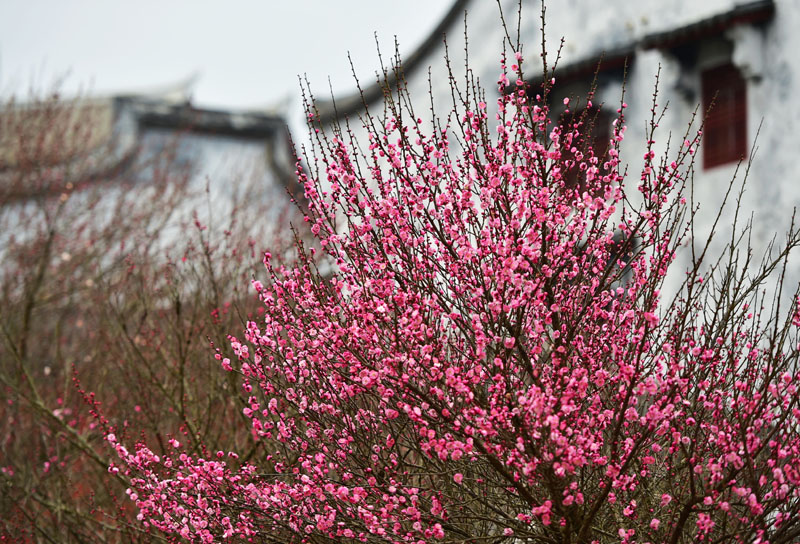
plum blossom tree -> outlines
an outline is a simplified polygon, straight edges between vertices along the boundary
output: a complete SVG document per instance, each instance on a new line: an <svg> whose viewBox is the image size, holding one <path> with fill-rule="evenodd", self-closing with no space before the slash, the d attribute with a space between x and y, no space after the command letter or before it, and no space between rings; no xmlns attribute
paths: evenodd
<svg viewBox="0 0 800 544"><path fill-rule="evenodd" d="M261 445L245 459L230 451L189 452L174 438L171 451L159 456L143 442L125 445L110 428L107 439L120 456L112 471L131 478L130 495L144 524L195 542L238 537L253 542L731 542L788 543L800 540L800 375L797 368L800 307L785 310L781 268L800 237L793 227L784 246L757 264L744 246L749 225L737 226L729 247L716 261L698 250L684 276L673 266L698 210L686 198L700 132L688 132L680 145L657 160L653 147L660 113L654 103L643 169L633 184L619 163L626 105L621 101L607 153L594 152L583 129L593 108L570 105L560 121L549 113L556 82L545 61L545 83L534 88L525 83L520 45L509 41L508 64L503 59L496 118L488 113L485 94L474 80L460 86L452 76L453 107L445 120L428 125L415 113L402 82L386 93L386 114L363 119L369 140L359 143L348 126L327 138L309 103L312 152L298 172L308 203L307 217L318 249L298 243L296 266L278 266L265 254L268 282L252 281L265 313L231 341L235 358L217 354L222 368L239 376L251 432ZM663 294L665 280L681 276L675 296ZM775 273L776 294L767 296L763 285Z"/></svg>

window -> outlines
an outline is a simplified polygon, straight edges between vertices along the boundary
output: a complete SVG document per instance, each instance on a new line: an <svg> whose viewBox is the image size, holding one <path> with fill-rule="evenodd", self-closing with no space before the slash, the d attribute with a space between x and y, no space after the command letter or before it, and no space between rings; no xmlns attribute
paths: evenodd
<svg viewBox="0 0 800 544"><path fill-rule="evenodd" d="M704 110L711 109L705 121L703 141L703 167L707 169L742 159L747 153L747 106L746 83L738 69L732 64L726 64L703 71L701 77L703 105Z"/></svg>

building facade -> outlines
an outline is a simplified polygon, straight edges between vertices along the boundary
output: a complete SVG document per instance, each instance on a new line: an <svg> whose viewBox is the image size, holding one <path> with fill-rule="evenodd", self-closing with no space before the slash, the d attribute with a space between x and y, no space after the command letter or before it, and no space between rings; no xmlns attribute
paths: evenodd
<svg viewBox="0 0 800 544"><path fill-rule="evenodd" d="M794 208L800 205L800 133L793 129L800 121L800 102L795 97L800 88L800 41L800 4L795 0L712 0L701 2L686 0L611 0L600 4L591 0L566 0L546 3L545 20L546 49L550 66L556 59L562 37L552 96L553 111L557 114L563 98L585 97L596 77L595 104L603 104L594 136L607 139L625 88L627 130L620 154L631 176L639 176L657 73L658 77L658 109L668 107L656 135L655 153L680 144L693 118L695 132L705 117L704 137L694 171L694 198L700 207L694 244L700 244L711 230L731 178L744 176L748 157L753 156L739 218L753 217L752 245L757 256L766 251L775 235L779 242L790 225ZM403 62L403 72L412 100L428 109L428 89L432 89L435 108L444 114L452 106L442 35L446 35L451 70L457 82L465 80L465 50L469 55L469 69L483 83L490 106L499 96L500 61L506 36L500 22L498 4L481 0L458 0L426 41ZM533 83L542 78L541 2L524 2L520 28L524 68ZM355 117L364 108L360 94L318 103L320 118L332 128L335 118ZM719 251L730 238L724 234L733 221L734 207L729 205L717 224L717 242L711 250ZM383 86L377 83L362 89L371 111L382 111ZM513 39L516 30L518 1L504 0L499 3ZM791 269L788 278L796 283L800 278L800 271Z"/></svg>
<svg viewBox="0 0 800 544"><path fill-rule="evenodd" d="M9 104L0 111L0 179L4 178L4 200L20 201L62 191L67 182L72 190L93 187L105 183L112 187L119 182L146 184L147 179L154 179L154 169L168 167L188 178L189 188L195 192L207 192L214 204L226 209L238 197L274 202L276 208L286 206L294 189L294 156L288 129L283 117L263 112L237 112L197 108L191 103L186 87L155 92L64 100L55 97L29 103ZM11 189L16 173L31 166L31 161L46 163L38 184L27 184Z"/></svg>

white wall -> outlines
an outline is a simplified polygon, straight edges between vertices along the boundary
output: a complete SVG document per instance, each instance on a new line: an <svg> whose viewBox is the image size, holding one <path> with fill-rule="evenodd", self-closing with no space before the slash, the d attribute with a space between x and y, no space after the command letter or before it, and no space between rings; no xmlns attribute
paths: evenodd
<svg viewBox="0 0 800 544"><path fill-rule="evenodd" d="M788 229L793 209L800 204L800 132L795 127L800 126L800 55L800 3L796 0L776 0L776 16L760 30L744 25L727 30L726 36L734 42L733 61L747 78L748 114L748 138L751 142L762 125L740 216L746 219L754 213L753 245L755 254L760 256L773 236ZM565 66L638 41L645 35L677 28L727 11L742 3L731 0L604 0L561 0L547 2L546 21L547 48L552 62L562 36L565 40L560 66ZM636 184L644 148L646 122L650 116L651 98L656 73L661 66L659 106L670 104L657 138L656 150L662 150L671 132L673 148L680 141L701 98L698 73L686 74L668 52L638 49L628 75L626 91L628 129L621 156L629 165L631 187ZM487 102L492 105L498 96L496 81L500 73L499 60L504 38L495 1L472 0L468 5L469 64L487 91ZM443 59L445 47L439 46L408 78L408 86L419 116L428 117L428 64L431 68L434 102L439 114L446 114L451 109L450 88ZM703 171L701 156L697 157L694 194L701 208L697 216L697 239L705 239L736 166L730 164ZM541 37L538 2L525 2L521 30L526 73L538 74ZM456 82L464 79L464 41L463 18L459 18L447 37ZM723 215L714 249L718 251L729 238L733 209ZM502 0L505 17L513 31L516 26L517 0ZM600 89L599 100L614 103L619 102L619 88ZM676 89L679 84L694 86L695 94L688 97ZM788 274L793 283L800 281L800 267L792 266ZM370 107L373 112L383 111L378 103ZM710 53L702 53L698 64L702 63ZM684 257L679 266L688 264Z"/></svg>

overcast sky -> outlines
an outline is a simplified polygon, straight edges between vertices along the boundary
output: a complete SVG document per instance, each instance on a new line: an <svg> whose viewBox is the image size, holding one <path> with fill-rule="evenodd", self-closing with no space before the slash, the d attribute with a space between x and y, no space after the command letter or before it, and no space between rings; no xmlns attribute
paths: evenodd
<svg viewBox="0 0 800 544"><path fill-rule="evenodd" d="M5 97L12 93L25 94L30 87L42 92L63 76L62 91L70 95L79 89L94 94L141 91L170 84L199 73L192 100L199 105L234 108L261 108L298 94L297 74L307 74L318 96L327 95L329 75L335 91L344 92L354 89L346 54L350 50L360 76L371 82L377 63L374 35L377 31L386 56L392 53L395 34L399 40L401 52L410 53L435 26L454 0L268 0L258 1L138 0L134 2L99 0L0 0L0 93Z"/></svg>

